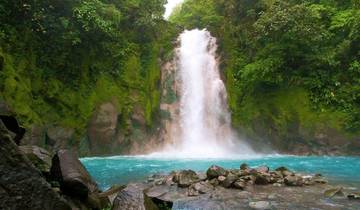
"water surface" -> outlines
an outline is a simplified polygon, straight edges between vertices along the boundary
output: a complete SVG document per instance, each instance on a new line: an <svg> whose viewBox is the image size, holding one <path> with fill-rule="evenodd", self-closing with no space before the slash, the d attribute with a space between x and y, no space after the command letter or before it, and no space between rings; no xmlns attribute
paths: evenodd
<svg viewBox="0 0 360 210"><path fill-rule="evenodd" d="M168 173L174 170L191 169L198 172L205 171L211 165L215 164L227 168L239 168L240 164L246 163L253 167L264 165L268 165L272 169L282 166L285 166L293 171L313 174L316 173L321 173L329 180L334 183L338 183L356 186L360 186L360 157L311 157L289 156L260 156L251 158L247 157L241 157L229 159L177 159L153 158L142 156L115 156L117 157L95 158L85 158L81 159L82 162L102 189L106 189L115 184L126 184L130 182L140 181L145 179L149 176L155 174L163 174Z"/></svg>

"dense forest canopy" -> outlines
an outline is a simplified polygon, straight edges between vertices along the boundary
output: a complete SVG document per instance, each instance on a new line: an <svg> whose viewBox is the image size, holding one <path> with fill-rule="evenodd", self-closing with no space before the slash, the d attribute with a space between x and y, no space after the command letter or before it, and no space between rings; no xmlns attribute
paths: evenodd
<svg viewBox="0 0 360 210"><path fill-rule="evenodd" d="M95 106L100 102L117 98L118 108L125 122L133 108L134 104L142 104L146 112L146 120L148 125L152 124L158 111L160 92L158 85L160 77L160 70L158 58L172 48L170 38L171 27L163 18L165 0L67 0L63 1L35 0L26 1L0 0L0 98L6 101L20 116L24 124L28 125L32 124L51 123L83 129Z"/></svg>
<svg viewBox="0 0 360 210"><path fill-rule="evenodd" d="M170 20L187 28L200 27L207 27L215 36L219 37L223 61L226 70L228 87L231 101L230 106L234 112L235 120L239 121L254 120L254 110L250 110L252 104L258 107L267 102L259 100L264 93L269 93L267 101L272 97L271 93L293 90L293 97L297 98L296 93L300 95L298 105L309 96L311 109L318 112L319 117L324 113L329 116L339 115L342 120L336 117L336 125L348 131L358 133L360 128L360 0L334 0L330 1L312 0L290 0L284 1L268 0L188 0L182 6L177 8Z"/></svg>

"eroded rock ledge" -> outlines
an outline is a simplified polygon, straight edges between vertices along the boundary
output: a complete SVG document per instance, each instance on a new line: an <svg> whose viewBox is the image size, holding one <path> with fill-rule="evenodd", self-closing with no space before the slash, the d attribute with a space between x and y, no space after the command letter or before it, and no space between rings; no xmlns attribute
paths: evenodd
<svg viewBox="0 0 360 210"><path fill-rule="evenodd" d="M225 209L335 209L357 209L360 205L360 201L355 199L357 194L345 188L339 188L331 186L320 174L312 175L297 174L284 167L278 168L272 171L266 166L255 168L250 168L247 164L242 164L239 169L227 169L217 166L212 166L204 173L197 173L191 170L184 170L173 172L168 175L155 175L149 178L146 182L129 184L126 188L119 192L114 202L113 209L117 210L124 209Z"/></svg>

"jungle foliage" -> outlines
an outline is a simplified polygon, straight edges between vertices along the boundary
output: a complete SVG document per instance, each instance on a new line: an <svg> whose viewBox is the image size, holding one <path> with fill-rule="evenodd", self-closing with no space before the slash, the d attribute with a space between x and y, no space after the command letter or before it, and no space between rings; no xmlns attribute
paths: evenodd
<svg viewBox="0 0 360 210"><path fill-rule="evenodd" d="M62 1L50 0L0 0L0 99L5 100L19 115L23 124L27 126L34 124L50 124L74 128L79 132L83 130L97 105L105 101L116 101L120 115L125 124L132 113L135 104L140 104L143 108L147 126L151 127L158 116L160 99L160 67L159 58L170 51L174 29L163 18L165 0L66 0Z"/></svg>
<svg viewBox="0 0 360 210"><path fill-rule="evenodd" d="M227 80L227 86L230 97L230 107L233 112L234 124L250 124L259 116L266 116L266 112L281 112L282 105L288 102L288 97L283 98L279 96L293 96L292 101L298 101L286 107L288 113L295 111L300 113L300 117L306 117L305 109L315 117L309 123L317 123L321 120L324 125L335 121L338 128L348 133L359 133L360 129L360 1L355 0L227 0L186 0L183 6L177 8L170 21L188 28L199 27L207 27L219 40L221 47L220 51ZM275 122L280 119L271 119Z"/></svg>

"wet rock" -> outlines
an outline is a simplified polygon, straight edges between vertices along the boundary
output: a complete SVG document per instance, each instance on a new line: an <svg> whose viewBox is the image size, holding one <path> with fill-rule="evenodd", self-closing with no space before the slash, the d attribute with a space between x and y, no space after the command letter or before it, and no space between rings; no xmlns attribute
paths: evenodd
<svg viewBox="0 0 360 210"><path fill-rule="evenodd" d="M268 173L270 169L269 168L268 166L261 166L257 168L256 167L256 171L259 173Z"/></svg>
<svg viewBox="0 0 360 210"><path fill-rule="evenodd" d="M360 200L360 193L351 193L350 195L349 193L347 197L351 200Z"/></svg>
<svg viewBox="0 0 360 210"><path fill-rule="evenodd" d="M288 186L303 186L304 184L303 178L299 176L293 175L295 176L293 176L289 175L291 176L286 176L284 180L284 183Z"/></svg>
<svg viewBox="0 0 360 210"><path fill-rule="evenodd" d="M214 186L216 187L217 186L220 184L218 179L216 178L215 178L211 180L210 179L209 183Z"/></svg>
<svg viewBox="0 0 360 210"><path fill-rule="evenodd" d="M122 185L120 186L113 186L107 190L98 194L98 196L102 204L102 206L106 206L108 204L113 203L115 198L119 191L120 191L126 188L127 187Z"/></svg>
<svg viewBox="0 0 360 210"><path fill-rule="evenodd" d="M36 146L20 146L19 148L27 157L34 165L37 168L46 176L48 177L50 174L50 170L52 162L52 157L51 153L44 149Z"/></svg>
<svg viewBox="0 0 360 210"><path fill-rule="evenodd" d="M76 197L83 200L86 200L89 194L99 191L97 187L97 184L93 181L91 177L74 152L67 150L59 150L54 157L52 161L51 175L54 179L60 183L61 189L64 193L70 196Z"/></svg>
<svg viewBox="0 0 360 210"><path fill-rule="evenodd" d="M199 196L200 193L195 189L191 187L189 188L188 189L187 195L191 197L198 196Z"/></svg>
<svg viewBox="0 0 360 210"><path fill-rule="evenodd" d="M234 181L233 186L235 189L244 190L246 186L246 182L242 181L241 182L240 180L235 182Z"/></svg>
<svg viewBox="0 0 360 210"><path fill-rule="evenodd" d="M198 173L199 180L203 181L207 180L207 176L206 173Z"/></svg>
<svg viewBox="0 0 360 210"><path fill-rule="evenodd" d="M209 180L214 178L218 178L220 176L225 176L227 175L227 171L223 168L219 166L214 165L212 166L208 169L206 173Z"/></svg>
<svg viewBox="0 0 360 210"><path fill-rule="evenodd" d="M234 175L236 174L229 173L224 181L221 183L223 187L228 188L230 188L234 182L238 179L238 176Z"/></svg>
<svg viewBox="0 0 360 210"><path fill-rule="evenodd" d="M177 183L179 187L188 187L192 184L200 180L199 179L199 178L195 172L191 170L183 170L179 172L174 176L174 182L176 182Z"/></svg>
<svg viewBox="0 0 360 210"><path fill-rule="evenodd" d="M240 165L240 169L243 170L248 170L251 168L245 163L244 163Z"/></svg>
<svg viewBox="0 0 360 210"><path fill-rule="evenodd" d="M119 192L116 197L113 204L112 209L113 210L123 210L127 209L132 210L140 210L157 209L157 207L153 201L144 193L144 187L139 185L134 184L130 184L124 189Z"/></svg>
<svg viewBox="0 0 360 210"><path fill-rule="evenodd" d="M226 177L224 176L219 176L217 179L219 182L220 183L224 182L226 179Z"/></svg>
<svg viewBox="0 0 360 210"><path fill-rule="evenodd" d="M280 167L275 170L275 171L279 172L285 177L286 176L290 176L294 175L294 173L290 171L285 167Z"/></svg>
<svg viewBox="0 0 360 210"><path fill-rule="evenodd" d="M270 200L275 200L280 196L276 195L278 194L273 193L269 194L267 198Z"/></svg>
<svg viewBox="0 0 360 210"><path fill-rule="evenodd" d="M325 179L320 177L314 177L311 181L311 182L319 184L326 184L329 182Z"/></svg>
<svg viewBox="0 0 360 210"><path fill-rule="evenodd" d="M335 196L344 196L343 188L341 187L335 187L337 188L332 188L325 191L324 194L326 197L331 198Z"/></svg>
<svg viewBox="0 0 360 210"><path fill-rule="evenodd" d="M274 183L273 186L278 187L282 187L282 184L280 183Z"/></svg>
<svg viewBox="0 0 360 210"><path fill-rule="evenodd" d="M198 182L200 183L196 183L190 186L190 188L192 188L199 192L200 194L204 194L209 193L214 190L214 185L213 187L210 183L206 182Z"/></svg>
<svg viewBox="0 0 360 210"><path fill-rule="evenodd" d="M13 141L3 123L0 120L0 189L0 209L62 209L66 210L71 208L68 202L66 201L55 191L50 186L41 175L40 171L34 167L30 161L19 149Z"/></svg>
<svg viewBox="0 0 360 210"><path fill-rule="evenodd" d="M264 210L271 209L271 203L267 201L258 201L256 202L250 202L249 205L250 208L260 210Z"/></svg>
<svg viewBox="0 0 360 210"><path fill-rule="evenodd" d="M271 180L271 176L269 174L263 173L259 173L255 175L255 184L260 185L265 185L269 184Z"/></svg>

